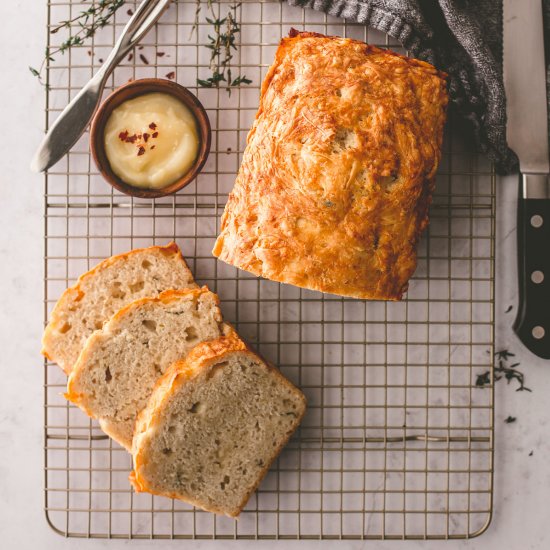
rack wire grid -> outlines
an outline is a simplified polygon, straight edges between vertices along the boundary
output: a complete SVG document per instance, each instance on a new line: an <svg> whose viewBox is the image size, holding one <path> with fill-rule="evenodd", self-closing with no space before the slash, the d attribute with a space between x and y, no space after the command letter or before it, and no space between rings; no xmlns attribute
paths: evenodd
<svg viewBox="0 0 550 550"><path fill-rule="evenodd" d="M477 156L449 121L429 227L420 244L418 266L404 302L388 303L345 299L259 279L215 260L211 253L227 194L231 190L257 105L261 80L273 58L278 41L291 27L360 39L373 44L401 49L386 36L366 27L271 0L245 0L236 8L241 27L233 68L253 81L233 90L197 87L197 78L209 77L208 25L205 1L196 31L192 32L196 1L182 0L172 5L134 53L113 73L107 92L131 78L171 76L198 95L209 115L213 131L212 149L204 171L178 195L152 201L133 198L115 192L100 177L90 159L87 134L45 177L45 320L62 291L80 275L105 257L138 247L177 241L198 280L219 293L224 315L253 346L305 392L309 405L302 425L236 521L197 510L184 503L132 491L128 479L132 457L100 432L99 426L63 399L66 377L56 365L45 362L45 511L53 530L67 537L242 539L450 539L477 536L487 528L491 518L493 478L493 387L476 388L476 375L492 369L494 325L495 174L490 164ZM47 127L101 63L135 6L131 1L116 13L115 24L101 29L83 48L71 48L48 66ZM48 25L76 16L84 7L79 0L49 0ZM223 17L231 3L213 2L213 9ZM48 35L52 51L63 38L61 32Z"/></svg>

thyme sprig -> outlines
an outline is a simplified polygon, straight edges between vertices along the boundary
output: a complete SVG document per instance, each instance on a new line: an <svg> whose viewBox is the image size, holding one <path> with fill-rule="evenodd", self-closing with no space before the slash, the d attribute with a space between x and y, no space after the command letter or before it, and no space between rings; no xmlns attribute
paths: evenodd
<svg viewBox="0 0 550 550"><path fill-rule="evenodd" d="M503 378L509 383L514 379L518 385L516 391L526 391L531 392L532 390L525 386L525 375L516 368L521 364L517 362L511 364L507 364L515 355L507 350L500 350L495 353L495 357L497 361L497 365L493 368L493 377L495 382ZM487 371L476 376L476 387L482 388L491 384L491 371Z"/></svg>
<svg viewBox="0 0 550 550"><path fill-rule="evenodd" d="M240 26L237 20L237 10L240 6L240 3L230 6L226 16L222 18L216 17L213 10L211 0L208 0L208 6L210 9L210 17L205 18L207 22L213 26L214 31L213 35L209 34L208 37L209 42L206 47L211 50L209 65L212 75L205 79L196 79L199 86L211 88L220 86L220 83L225 83L228 93L231 94L231 88L244 84L249 84L253 82L244 75L239 75L235 77L232 73L232 64L233 54L237 49L236 38L240 31ZM198 16L201 0L197 0L197 4L196 19L194 29L198 24Z"/></svg>
<svg viewBox="0 0 550 550"><path fill-rule="evenodd" d="M55 61L55 54L63 54L72 47L83 45L87 39L95 35L96 31L106 26L120 8L125 2L125 0L98 0L74 17L70 19L62 21L53 27L50 31L51 34L55 34L64 29L68 29L69 33L68 37L58 46L52 49L46 46L44 57L38 69L33 67L29 67L30 72L39 80L41 84L45 84L43 80L43 71L46 63Z"/></svg>
<svg viewBox="0 0 550 550"><path fill-rule="evenodd" d="M198 28L199 24L199 16L202 9L202 0L196 0L196 5L194 17L194 22L191 29L190 33L189 38L191 38ZM207 6L213 14L212 0L206 0Z"/></svg>

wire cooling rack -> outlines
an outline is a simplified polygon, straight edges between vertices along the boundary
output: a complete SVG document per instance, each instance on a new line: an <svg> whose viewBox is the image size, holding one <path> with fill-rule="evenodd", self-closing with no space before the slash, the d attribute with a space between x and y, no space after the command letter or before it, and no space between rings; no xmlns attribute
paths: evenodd
<svg viewBox="0 0 550 550"><path fill-rule="evenodd" d="M195 0L181 0L172 6L136 52L116 70L108 85L110 89L132 78L169 75L195 92L207 109L213 128L213 144L208 163L197 180L175 196L154 201L133 199L112 190L99 176L89 157L87 135L47 174L45 186L45 318L64 289L82 273L107 256L142 246L178 241L197 279L219 293L224 315L257 350L280 367L306 394L310 405L302 426L271 470L237 522L200 511L181 502L132 492L127 477L132 464L128 453L103 435L96 424L63 399L66 378L57 366L45 362L45 510L52 529L69 537L241 539L379 539L466 538L483 533L491 519L493 476L493 388L476 388L476 375L492 369L493 341L495 202L495 176L490 165L477 157L449 123L429 228L420 245L418 267L405 301L398 303L370 302L340 298L257 279L213 259L211 252L226 198L233 184L248 131L257 108L260 82L273 58L278 41L291 27L357 38L385 47L393 44L385 35L320 14L272 1L244 1L236 10L242 26L234 68L253 82L232 91L197 87L196 79L209 77L207 44L211 26L204 21L205 1L196 34L191 33L195 10ZM47 127L106 56L135 3L129 2L116 14L116 25L103 28L85 48L72 48L48 67ZM83 7L80 1L51 0L48 5L50 30L57 21L74 17ZM215 10L224 16L230 3L214 1ZM49 34L50 48L63 39L61 33Z"/></svg>

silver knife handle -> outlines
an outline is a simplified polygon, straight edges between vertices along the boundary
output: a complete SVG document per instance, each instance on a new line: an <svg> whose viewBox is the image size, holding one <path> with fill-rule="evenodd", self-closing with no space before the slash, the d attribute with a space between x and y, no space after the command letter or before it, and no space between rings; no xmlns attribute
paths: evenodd
<svg viewBox="0 0 550 550"><path fill-rule="evenodd" d="M155 23L169 5L172 0L144 0L138 7L127 23L105 62L97 72L93 78L103 82L126 55L144 36Z"/></svg>

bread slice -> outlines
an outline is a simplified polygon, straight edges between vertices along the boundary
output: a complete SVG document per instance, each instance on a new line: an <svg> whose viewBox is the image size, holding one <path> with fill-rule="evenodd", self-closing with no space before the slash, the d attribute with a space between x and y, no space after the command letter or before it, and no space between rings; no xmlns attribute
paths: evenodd
<svg viewBox="0 0 550 550"><path fill-rule="evenodd" d="M174 363L159 380L146 407L138 416L133 443L134 470L129 478L138 492L144 491L182 500L211 512L237 517L279 453L299 424L305 412L306 402L303 393L291 384L277 369L267 364L255 354L233 332L226 337L197 345L184 360Z"/></svg>
<svg viewBox="0 0 550 550"><path fill-rule="evenodd" d="M42 353L69 374L88 337L121 308L137 299L149 296L156 296L164 290L175 288L196 288L197 286L189 269L186 264L178 247L174 242L164 246L156 246L136 250L108 258L80 277L75 285L67 289L60 298L54 308L42 339Z"/></svg>
<svg viewBox="0 0 550 550"><path fill-rule="evenodd" d="M197 343L220 337L229 327L223 323L217 296L204 287L200 289L176 290L165 291L155 298L144 298L131 303L117 313L99 330L90 336L69 378L66 397L81 408L90 416L98 419L103 430L130 451L136 416L146 404L157 380L173 362L186 356Z"/></svg>

